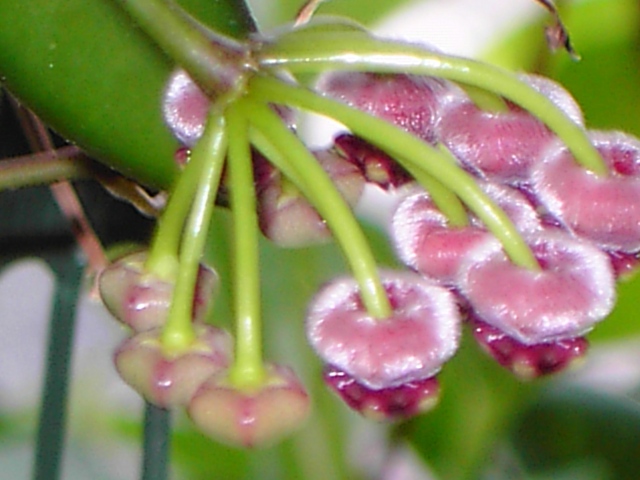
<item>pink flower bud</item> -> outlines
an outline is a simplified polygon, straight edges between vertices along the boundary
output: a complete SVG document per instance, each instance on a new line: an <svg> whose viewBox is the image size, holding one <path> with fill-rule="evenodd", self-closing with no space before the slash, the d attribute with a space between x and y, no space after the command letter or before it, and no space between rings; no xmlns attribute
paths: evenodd
<svg viewBox="0 0 640 480"><path fill-rule="evenodd" d="M317 87L318 91L363 111L388 121L430 143L435 141L434 126L438 118L440 104L456 87L446 81L431 77L407 75L360 72L334 72L322 78Z"/></svg>
<svg viewBox="0 0 640 480"><path fill-rule="evenodd" d="M502 209L521 234L526 236L532 234L543 231L543 223L534 205L528 197L522 190L511 187L507 185L490 182L478 182L479 186L496 205ZM482 225L481 221L475 217L472 217L474 224L478 225Z"/></svg>
<svg viewBox="0 0 640 480"><path fill-rule="evenodd" d="M491 237L490 233L476 226L471 225L462 227L448 228L446 217L436 208L426 193L422 192L407 197L401 202L393 216L391 226L391 234L394 245L401 261L425 275L443 284L450 284L455 281L460 265L469 251L476 245Z"/></svg>
<svg viewBox="0 0 640 480"><path fill-rule="evenodd" d="M163 115L166 123L175 137L182 143L190 147L194 145L203 132L211 101L183 70L176 70L171 76L164 93L163 108Z"/></svg>
<svg viewBox="0 0 640 480"><path fill-rule="evenodd" d="M193 147L203 132L209 110L211 105L211 101L189 76L184 70L179 69L173 72L165 89L163 99L162 111L165 122L173 134L180 142L189 147ZM293 111L287 107L278 105L273 108L288 126L292 127L295 123L295 117Z"/></svg>
<svg viewBox="0 0 640 480"><path fill-rule="evenodd" d="M493 237L475 216L470 225L459 227L450 227L446 217L437 208L426 193L420 192L409 196L400 203L393 216L390 228L393 243L401 261L412 268L444 285L453 285L457 280L458 271L469 253L476 246ZM506 186L483 182L481 186L485 191L507 215L522 233L532 233L541 230L540 222L534 209L523 194Z"/></svg>
<svg viewBox="0 0 640 480"><path fill-rule="evenodd" d="M137 332L145 331L162 326L166 320L173 292L173 284L158 278L152 274L145 271L146 252L138 252L119 259L101 272L99 279L100 295L106 307L114 317ZM195 294L193 302L194 314L194 321L199 322L206 318L210 302L218 283L218 277L216 271L202 264L199 270Z"/></svg>
<svg viewBox="0 0 640 480"><path fill-rule="evenodd" d="M187 351L174 355L167 354L163 349L160 338L161 334L160 329L142 332L124 341L114 355L115 365L122 379L148 401L158 406L165 408L186 405L195 392L206 379L228 367L232 358L233 345L231 337L226 331L207 325L198 325L196 327L197 338Z"/></svg>
<svg viewBox="0 0 640 480"><path fill-rule="evenodd" d="M600 247L608 250L632 253L640 251L640 140L629 135L617 132L591 132L589 136L609 168L609 176L598 176L579 165L563 145L557 142L549 149L532 173L533 188L541 203L567 228L575 234L596 242Z"/></svg>
<svg viewBox="0 0 640 480"><path fill-rule="evenodd" d="M279 246L291 248L308 246L329 241L332 237L331 233L323 219L298 189L277 171L258 162L256 167L258 187L259 218L260 228L264 235ZM356 204L362 193L364 186L364 178L357 167L333 152L324 150L313 153L347 203L352 206Z"/></svg>
<svg viewBox="0 0 640 480"><path fill-rule="evenodd" d="M584 125L584 117L580 106L570 93L563 86L551 79L540 75L530 74L518 74L519 78L550 100L568 116L572 121L578 125ZM520 108L515 105L511 104L513 108Z"/></svg>
<svg viewBox="0 0 640 480"><path fill-rule="evenodd" d="M228 444L247 448L260 447L271 444L300 427L309 414L310 404L308 395L291 369L281 366L273 366L269 368L267 383L255 389L240 389L231 385L224 374L214 376L201 386L189 404L188 412L191 419L202 432L214 439Z"/></svg>
<svg viewBox="0 0 640 480"><path fill-rule="evenodd" d="M525 345L532 345L582 336L611 312L615 298L615 283L610 263L606 255L590 243L576 239L560 231L549 231L529 237L528 242L541 268L540 272L517 266L508 259L497 240L489 240L478 247L470 254L461 270L458 285L461 292L468 301L475 317L500 330Z"/></svg>
<svg viewBox="0 0 640 480"><path fill-rule="evenodd" d="M393 309L392 314L386 319L377 319L368 314L362 303L357 282L351 278L335 279L318 293L309 306L306 323L307 334L310 344L325 363L344 372L360 384L374 390L394 387L434 376L458 348L460 332L460 317L453 295L447 290L413 273L388 271L381 274L382 282Z"/></svg>
<svg viewBox="0 0 640 480"><path fill-rule="evenodd" d="M540 153L554 137L551 131L543 124L527 112L518 109L501 112L490 112L481 110L468 99L450 103L443 111L441 120L438 124L438 137L456 157L460 161L475 174L485 179L499 182L518 183L528 180L530 168Z"/></svg>
<svg viewBox="0 0 640 480"><path fill-rule="evenodd" d="M507 101L508 110L497 112L484 111L477 107L462 91L460 95L452 95L449 101L444 104L441 110L441 117L436 129L436 135L439 141L443 142L466 168L476 175L488 180L516 184L528 181L531 168L541 153L555 137L543 123L516 104ZM568 91L552 80L542 76L523 74L519 78L546 97L567 115L569 119L582 126L584 122L580 107Z"/></svg>

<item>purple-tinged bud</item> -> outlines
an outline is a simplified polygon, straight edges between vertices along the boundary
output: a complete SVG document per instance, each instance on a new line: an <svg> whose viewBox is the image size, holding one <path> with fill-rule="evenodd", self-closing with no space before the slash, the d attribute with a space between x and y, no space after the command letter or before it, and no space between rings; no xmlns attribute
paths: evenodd
<svg viewBox="0 0 640 480"><path fill-rule="evenodd" d="M360 110L388 121L422 139L431 143L435 142L434 126L437 120L440 104L449 94L451 90L458 88L443 80L432 77L398 74L393 74L362 72L336 72L325 75L316 86L318 91Z"/></svg>
<svg viewBox="0 0 640 480"><path fill-rule="evenodd" d="M162 113L166 124L177 139L186 146L192 147L202 135L210 107L212 102L184 70L178 69L172 73L165 89L163 97ZM277 105L272 108L289 127L293 127L295 123L294 111L284 106Z"/></svg>
<svg viewBox="0 0 640 480"><path fill-rule="evenodd" d="M522 235L528 235L541 232L544 227L541 219L534 205L523 191L506 185L490 182L478 182L479 186L496 205L501 208ZM475 224L482 225L476 216L472 217Z"/></svg>
<svg viewBox="0 0 640 480"><path fill-rule="evenodd" d="M258 204L259 226L264 236L280 247L289 248L296 248L325 243L331 240L331 233L323 219L298 189L286 179L277 174L278 178L263 189L258 198Z"/></svg>
<svg viewBox="0 0 640 480"><path fill-rule="evenodd" d="M99 278L99 288L101 297L107 309L116 319L132 328L136 333L160 327L165 323L171 302L174 287L173 283L161 279L146 271L144 266L148 252L138 252L121 258L102 271ZM197 281L195 295L193 300L194 322L201 322L206 318L210 304L218 283L218 276L215 270L200 264Z"/></svg>
<svg viewBox="0 0 640 480"><path fill-rule="evenodd" d="M434 407L438 403L440 390L438 380L434 377L412 381L397 386L375 390L358 383L353 377L332 366L326 366L324 374L324 379L331 389L339 395L348 406L362 415L373 420L398 420L408 418L426 412Z"/></svg>
<svg viewBox="0 0 640 480"><path fill-rule="evenodd" d="M527 238L528 243L541 268L537 271L514 265L506 256L499 242L493 238L471 252L461 270L458 285L461 293L468 301L474 316L526 345L533 345L582 336L611 312L615 299L615 285L613 273L608 257L591 243L577 239L562 231L548 231Z"/></svg>
<svg viewBox="0 0 640 480"><path fill-rule="evenodd" d="M431 278L443 284L450 284L455 281L459 268L468 252L475 246L491 237L490 233L483 229L473 225L451 228L447 226L447 219L435 206L426 193L422 192L407 197L401 202L393 216L391 226L391 236L398 255L401 261L410 267Z"/></svg>
<svg viewBox="0 0 640 480"><path fill-rule="evenodd" d="M534 379L546 375L553 374L566 369L581 361L586 353L588 346L587 340L582 337L569 338L529 345L520 342L497 328L479 320L472 318L472 325L474 337L481 347L502 366L510 370L518 377L524 380Z"/></svg>
<svg viewBox="0 0 640 480"><path fill-rule="evenodd" d="M336 149L347 159L358 167L363 174L366 182L377 185L385 190L390 190L401 186L413 181L412 177L393 159L384 152L356 136L349 134L340 134L334 140Z"/></svg>
<svg viewBox="0 0 640 480"><path fill-rule="evenodd" d="M640 252L640 140L621 132L590 132L590 138L609 168L609 176L598 176L579 165L563 145L557 142L549 149L532 173L532 186L540 202L568 229L575 234L586 238L596 243L603 249L628 253Z"/></svg>
<svg viewBox="0 0 640 480"><path fill-rule="evenodd" d="M385 271L381 273L382 283L393 310L388 318L380 319L372 317L363 306L357 282L351 278L334 279L316 295L309 306L306 323L307 336L311 345L323 361L352 377L360 384L370 389L377 390L393 387L433 377L458 348L460 333L460 317L454 297L449 291L414 273Z"/></svg>
<svg viewBox="0 0 640 480"><path fill-rule="evenodd" d="M278 245L289 248L304 247L329 241L332 237L331 233L324 220L297 188L279 172L268 165L254 162L258 194L258 211L260 228L264 235ZM354 206L358 201L364 189L364 178L357 167L331 151L314 151L315 157L332 180L338 190L349 205Z"/></svg>
<svg viewBox="0 0 640 480"><path fill-rule="evenodd" d="M203 133L211 101L193 81L184 70L176 70L171 76L164 93L163 104L162 108L164 119L174 136L183 144L192 147Z"/></svg>
<svg viewBox="0 0 640 480"><path fill-rule="evenodd" d="M451 102L442 112L442 117L438 125L438 137L454 155L461 162L475 174L485 179L499 182L516 183L527 181L529 174L529 170L540 153L554 137L551 131L543 124L527 112L518 109L499 112L483 111L467 98L456 102Z"/></svg>
<svg viewBox="0 0 640 480"><path fill-rule="evenodd" d="M472 217L471 225L459 227L449 227L446 217L436 207L425 192L420 192L407 197L398 206L391 221L391 236L398 255L402 262L421 273L434 279L440 283L450 286L457 281L458 272L468 254L476 246L493 237L476 217ZM533 233L542 229L536 212L523 194L509 187L490 183L480 183L483 189L507 215L522 233Z"/></svg>
<svg viewBox="0 0 640 480"><path fill-rule="evenodd" d="M160 329L143 332L125 340L117 350L114 356L115 365L122 379L148 401L160 407L167 408L186 405L205 380L230 366L233 348L232 338L226 331L207 325L197 325L196 330L197 338L188 350L175 355L169 355L163 349L160 338L162 333Z"/></svg>
<svg viewBox="0 0 640 480"><path fill-rule="evenodd" d="M202 432L214 439L230 445L248 448L260 447L268 445L291 433L302 425L310 412L310 401L307 393L291 369L283 366L270 366L268 373L268 378L265 384L255 389L240 389L231 385L224 373L213 377L202 385L189 403L188 412L191 419Z"/></svg>

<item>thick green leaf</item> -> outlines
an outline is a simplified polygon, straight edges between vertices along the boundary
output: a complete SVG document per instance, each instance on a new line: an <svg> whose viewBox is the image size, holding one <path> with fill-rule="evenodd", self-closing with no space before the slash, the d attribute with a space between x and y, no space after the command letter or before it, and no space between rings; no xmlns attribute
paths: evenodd
<svg viewBox="0 0 640 480"><path fill-rule="evenodd" d="M71 141L77 143L97 158L129 176L156 187L169 187L176 172L173 156L177 144L164 125L160 113L160 96L172 67L171 63L120 9L117 0L30 0L26 1L0 0L0 77L9 89L56 130ZM203 22L225 33L239 35L248 30L250 22L245 10L236 0L182 0L182 4Z"/></svg>

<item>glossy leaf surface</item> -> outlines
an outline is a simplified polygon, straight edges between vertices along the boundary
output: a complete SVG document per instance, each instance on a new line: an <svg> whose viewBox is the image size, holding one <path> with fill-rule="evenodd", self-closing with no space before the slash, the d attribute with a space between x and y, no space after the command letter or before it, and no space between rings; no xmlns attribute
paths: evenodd
<svg viewBox="0 0 640 480"><path fill-rule="evenodd" d="M172 67L171 62L120 9L117 2L100 0L32 0L21 2L0 0L0 78L11 91L63 136L80 145L92 155L123 173L151 186L165 188L170 185L176 172L173 157L177 144L164 125L160 113L160 96ZM230 35L240 36L249 29L250 21L245 9L238 9L235 0L210 1L204 0L185 0L180 3L202 22Z"/></svg>

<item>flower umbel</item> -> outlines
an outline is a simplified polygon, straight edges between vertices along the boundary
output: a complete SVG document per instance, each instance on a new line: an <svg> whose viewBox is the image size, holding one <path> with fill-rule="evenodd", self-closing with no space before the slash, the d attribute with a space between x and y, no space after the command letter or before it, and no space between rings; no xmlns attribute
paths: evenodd
<svg viewBox="0 0 640 480"><path fill-rule="evenodd" d="M622 134L595 134L587 131L579 108L568 92L548 79L511 73L483 63L447 55L418 46L378 39L353 23L314 19L272 37L254 38L246 44L189 31L195 40L186 46L165 37L149 12L128 6L133 16L180 66L167 84L162 110L169 129L190 150L146 258L133 266L115 266L103 274L105 302L135 330L153 329L125 342L115 357L123 378L160 406L186 405L193 422L208 435L230 444L249 447L267 444L296 428L308 414L309 398L292 371L263 361L258 232L282 247L303 247L334 239L343 251L351 275L329 281L309 304L305 326L309 342L325 365L325 381L351 407L366 416L381 419L403 419L433 408L441 392L436 376L457 351L466 322L483 349L523 380L561 371L587 350L585 334L608 315L615 303L614 257L624 255L630 269L640 250L640 232L634 226L638 140ZM208 228L222 186L233 217L235 348L209 345L202 356L204 295L212 289L211 270L200 267ZM404 194L388 226L390 241L408 271L381 269L353 210L366 186ZM293 119L299 111L326 115L345 126L331 146L311 152L297 135ZM119 297L144 281L153 294L162 298L161 315L137 324ZM501 108L488 110L465 92L468 85L488 92ZM311 89L295 81L299 74L321 76ZM565 184L583 182L590 195L585 200ZM126 280L120 290L106 287L116 273ZM169 378L177 393L161 391L159 378ZM138 0L127 3L145 5L156 0ZM218 62L203 68L202 58ZM176 29L190 29L177 20Z"/></svg>

